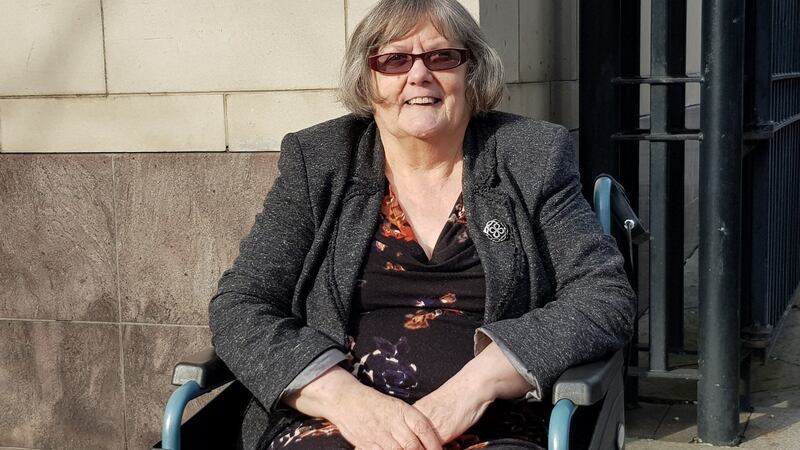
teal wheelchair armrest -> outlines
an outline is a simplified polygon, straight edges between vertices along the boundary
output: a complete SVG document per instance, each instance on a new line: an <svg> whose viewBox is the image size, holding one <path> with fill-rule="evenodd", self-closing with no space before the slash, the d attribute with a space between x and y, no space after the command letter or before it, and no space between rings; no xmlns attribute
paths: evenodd
<svg viewBox="0 0 800 450"><path fill-rule="evenodd" d="M622 375L623 365L623 358L622 351L617 351L614 355L606 359L570 368L561 375L556 382L553 389L553 404L562 399L568 399L576 405L586 406L591 405L604 398L612 382Z"/></svg>
<svg viewBox="0 0 800 450"><path fill-rule="evenodd" d="M187 357L176 365L173 371L172 384L179 386L170 397L167 403L162 424L162 437L161 448L167 450L180 450L181 434L180 430L183 413L189 401L229 382L234 380L235 378L223 361L216 354L214 348L210 347L200 351Z"/></svg>
<svg viewBox="0 0 800 450"><path fill-rule="evenodd" d="M189 381L193 381L202 389L210 390L223 385L234 380L234 376L222 360L217 356L213 347L209 347L187 357L182 361L177 363L173 371L172 385L182 386Z"/></svg>
<svg viewBox="0 0 800 450"><path fill-rule="evenodd" d="M609 405L603 405L603 412L600 417L608 418L613 416L612 412L616 410L618 414L622 414L622 407L617 398L621 398L622 380L624 363L623 354L621 350L610 357L602 360L570 368L561 375L554 385L552 399L555 406L551 413L548 436L548 450L569 450L570 428L573 414L578 406L589 406L604 400L608 395L615 397ZM601 443L597 448L622 448L624 444L624 428L619 430L617 421L612 420L608 423L612 428L604 432L597 433ZM597 423L602 428L606 425Z"/></svg>

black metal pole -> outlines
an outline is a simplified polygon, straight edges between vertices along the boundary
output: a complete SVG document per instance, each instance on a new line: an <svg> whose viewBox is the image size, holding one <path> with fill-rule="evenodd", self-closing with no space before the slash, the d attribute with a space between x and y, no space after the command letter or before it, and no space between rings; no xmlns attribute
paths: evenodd
<svg viewBox="0 0 800 450"><path fill-rule="evenodd" d="M699 237L699 335L698 434L701 441L717 445L731 445L739 440L739 364L740 354L739 309L740 291L739 276L740 262L742 131L744 0L704 0L702 14L702 60L704 80L701 87L701 125L703 136L700 155Z"/></svg>

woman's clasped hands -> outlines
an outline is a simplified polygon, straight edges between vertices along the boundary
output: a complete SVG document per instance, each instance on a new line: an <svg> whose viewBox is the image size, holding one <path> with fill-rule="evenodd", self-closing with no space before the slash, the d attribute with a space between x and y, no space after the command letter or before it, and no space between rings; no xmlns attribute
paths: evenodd
<svg viewBox="0 0 800 450"><path fill-rule="evenodd" d="M447 443L461 435L476 423L495 399L506 399L517 398L531 387L515 370L496 344L492 343L451 378L438 388L411 405L363 384L345 369L335 366L297 392L284 398L284 403L309 416L325 418L337 427L344 438L358 450L424 450L440 450Z"/></svg>

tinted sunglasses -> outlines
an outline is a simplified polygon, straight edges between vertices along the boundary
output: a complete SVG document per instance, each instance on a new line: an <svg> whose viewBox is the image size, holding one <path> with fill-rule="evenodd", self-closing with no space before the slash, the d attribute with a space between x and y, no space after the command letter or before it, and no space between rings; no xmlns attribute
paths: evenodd
<svg viewBox="0 0 800 450"><path fill-rule="evenodd" d="M459 66L463 64L468 60L469 54L469 50L465 49L445 48L430 51L418 54L404 53L389 53L372 56L368 58L369 67L373 70L386 74L402 74L408 72L412 67L417 58L420 58L428 69L432 71L448 70Z"/></svg>

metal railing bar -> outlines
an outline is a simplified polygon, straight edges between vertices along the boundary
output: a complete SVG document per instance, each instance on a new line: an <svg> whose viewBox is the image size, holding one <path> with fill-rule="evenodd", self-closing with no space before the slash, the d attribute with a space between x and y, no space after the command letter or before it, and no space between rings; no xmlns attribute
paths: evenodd
<svg viewBox="0 0 800 450"><path fill-rule="evenodd" d="M661 76L639 77L617 77L612 79L611 83L615 85L651 84L657 85L668 84L701 83L703 80L700 74L688 74L684 76Z"/></svg>
<svg viewBox="0 0 800 450"><path fill-rule="evenodd" d="M610 138L615 141L654 141L659 142L682 141L693 140L702 141L703 137L703 133L698 130L675 130L674 132L660 133L652 133L646 129L640 129L615 133Z"/></svg>

